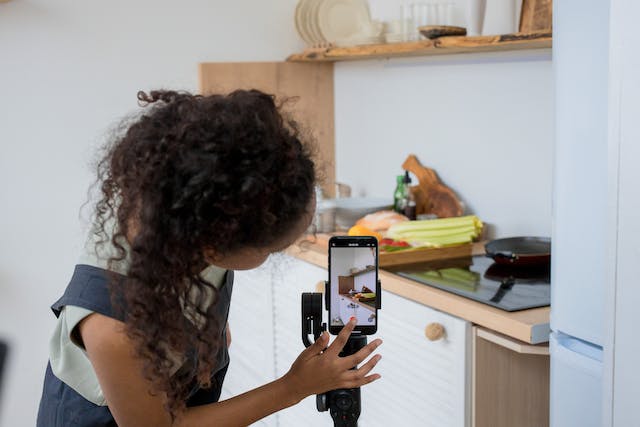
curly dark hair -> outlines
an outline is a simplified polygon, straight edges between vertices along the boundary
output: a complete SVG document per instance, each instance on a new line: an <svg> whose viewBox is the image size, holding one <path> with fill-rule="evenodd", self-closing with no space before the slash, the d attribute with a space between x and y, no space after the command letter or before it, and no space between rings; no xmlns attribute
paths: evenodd
<svg viewBox="0 0 640 427"><path fill-rule="evenodd" d="M98 165L98 181L102 195L96 206L96 235L100 238L98 244L111 243L118 253L108 261L110 265L129 257L130 263L125 282L116 289L114 279L111 290L126 309L126 332L134 342L136 355L144 361L143 375L153 384L154 392L167 393L166 408L174 417L184 409L186 399L195 382L200 387L209 387L217 353L222 344L220 340L224 319L215 319L212 303L204 309L200 301L192 301L186 296L213 294L217 300L217 289L199 275L207 263L204 252L212 248L216 254L225 255L245 247L266 248L274 244L305 216L311 206L315 181L315 169L310 145L302 142L298 125L284 113L274 96L255 90L239 90L230 94L205 96L173 91L138 92L138 101L148 107L110 144ZM172 355L185 355L197 353L196 366L189 375L172 375ZM207 319L201 328L185 328L184 311L192 310ZM114 219L116 224L114 234L109 228ZM131 249L124 248L123 238Z"/></svg>

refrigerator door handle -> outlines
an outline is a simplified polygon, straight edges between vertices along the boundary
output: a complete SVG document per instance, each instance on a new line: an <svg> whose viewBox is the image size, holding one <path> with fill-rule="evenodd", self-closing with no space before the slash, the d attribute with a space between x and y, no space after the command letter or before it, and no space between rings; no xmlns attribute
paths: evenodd
<svg viewBox="0 0 640 427"><path fill-rule="evenodd" d="M595 345L558 332L552 332L549 344L550 353L552 357L561 360L565 363L593 377L602 377L602 369L603 351L601 347Z"/></svg>

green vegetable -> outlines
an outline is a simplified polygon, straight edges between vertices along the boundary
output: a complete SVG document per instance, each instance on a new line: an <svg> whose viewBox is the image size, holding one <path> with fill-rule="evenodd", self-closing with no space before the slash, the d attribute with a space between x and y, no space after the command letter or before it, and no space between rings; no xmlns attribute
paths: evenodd
<svg viewBox="0 0 640 427"><path fill-rule="evenodd" d="M429 220L411 221L406 221L397 223L391 226L386 235L391 238L410 242L413 247L437 247L457 245L471 242L480 235L484 224L474 215L467 216Z"/></svg>

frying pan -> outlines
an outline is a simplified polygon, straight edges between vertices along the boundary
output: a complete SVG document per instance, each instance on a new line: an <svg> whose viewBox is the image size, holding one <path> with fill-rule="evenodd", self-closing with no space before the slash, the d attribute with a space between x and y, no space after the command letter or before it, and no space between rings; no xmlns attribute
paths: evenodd
<svg viewBox="0 0 640 427"><path fill-rule="evenodd" d="M497 263L518 266L536 266L550 263L551 242L550 238L544 237L510 237L491 241L485 245L485 254Z"/></svg>

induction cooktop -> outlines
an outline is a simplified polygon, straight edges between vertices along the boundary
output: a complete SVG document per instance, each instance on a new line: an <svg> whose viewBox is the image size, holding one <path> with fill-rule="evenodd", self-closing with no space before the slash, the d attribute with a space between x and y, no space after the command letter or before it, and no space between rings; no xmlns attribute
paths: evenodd
<svg viewBox="0 0 640 427"><path fill-rule="evenodd" d="M507 311L515 311L550 305L550 270L549 265L534 267L517 267L496 263L489 257L478 255L473 257L433 262L407 267L399 267L394 272L399 275L427 285L453 293Z"/></svg>

